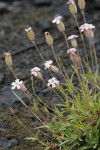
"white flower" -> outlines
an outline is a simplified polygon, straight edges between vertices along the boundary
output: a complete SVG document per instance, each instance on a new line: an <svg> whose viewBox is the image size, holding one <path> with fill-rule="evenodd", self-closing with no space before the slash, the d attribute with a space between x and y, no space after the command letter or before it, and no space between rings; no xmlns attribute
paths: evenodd
<svg viewBox="0 0 100 150"><path fill-rule="evenodd" d="M27 32L28 32L32 30L32 28L30 27L26 27L28 28L24 30Z"/></svg>
<svg viewBox="0 0 100 150"><path fill-rule="evenodd" d="M74 53L78 50L74 48L69 48L71 49L67 50L67 54L72 53Z"/></svg>
<svg viewBox="0 0 100 150"><path fill-rule="evenodd" d="M48 69L53 62L52 60L48 60L50 61L46 61L44 65L45 65L45 69Z"/></svg>
<svg viewBox="0 0 100 150"><path fill-rule="evenodd" d="M32 75L34 75L35 77L39 74L38 73L41 69L38 67L34 67L34 68L30 70Z"/></svg>
<svg viewBox="0 0 100 150"><path fill-rule="evenodd" d="M70 0L65 4L75 4L75 1L74 0Z"/></svg>
<svg viewBox="0 0 100 150"><path fill-rule="evenodd" d="M68 37L67 40L71 40L71 39L79 37L76 35L72 35Z"/></svg>
<svg viewBox="0 0 100 150"><path fill-rule="evenodd" d="M59 86L59 82L54 76L53 78L48 80L48 82L47 86L50 86L51 84L52 88L55 88L58 84Z"/></svg>
<svg viewBox="0 0 100 150"><path fill-rule="evenodd" d="M15 82L12 83L11 86L12 84L12 89L17 89L15 88L20 89L22 84L23 84L23 81L19 81L19 79L16 79Z"/></svg>
<svg viewBox="0 0 100 150"><path fill-rule="evenodd" d="M4 55L7 56L11 55L12 54L8 51L9 52L5 52Z"/></svg>
<svg viewBox="0 0 100 150"><path fill-rule="evenodd" d="M52 22L53 23L60 24L62 20L63 17L61 16L56 15L58 16L56 17L55 18Z"/></svg>
<svg viewBox="0 0 100 150"><path fill-rule="evenodd" d="M91 24L86 23L82 25L81 25L79 29L80 29L81 32L84 32L86 30L95 28L95 26Z"/></svg>

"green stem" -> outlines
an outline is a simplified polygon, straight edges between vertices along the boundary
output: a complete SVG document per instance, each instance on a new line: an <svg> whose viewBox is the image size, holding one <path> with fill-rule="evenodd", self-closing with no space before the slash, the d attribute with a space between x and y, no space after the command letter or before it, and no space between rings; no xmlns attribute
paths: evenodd
<svg viewBox="0 0 100 150"><path fill-rule="evenodd" d="M74 15L75 20L79 31L80 35L83 45L84 50L87 63L89 62L88 59L88 58L85 45L83 36L81 32L80 31L78 21L76 16Z"/></svg>
<svg viewBox="0 0 100 150"><path fill-rule="evenodd" d="M12 73L15 78L16 80L17 78L17 77L12 67L10 67L10 69Z"/></svg>

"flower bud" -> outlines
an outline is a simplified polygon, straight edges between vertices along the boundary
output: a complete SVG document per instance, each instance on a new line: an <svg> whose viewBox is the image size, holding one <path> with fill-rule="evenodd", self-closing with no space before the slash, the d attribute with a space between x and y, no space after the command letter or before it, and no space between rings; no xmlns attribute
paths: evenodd
<svg viewBox="0 0 100 150"><path fill-rule="evenodd" d="M78 50L74 48L70 48L72 49L67 50L67 54L69 54L70 58L73 63L73 64L77 65L78 68L81 64L81 59L75 52Z"/></svg>
<svg viewBox="0 0 100 150"><path fill-rule="evenodd" d="M49 69L54 72L57 73L59 73L59 68L55 67L57 66L51 65L50 65Z"/></svg>
<svg viewBox="0 0 100 150"><path fill-rule="evenodd" d="M85 8L85 0L78 0L78 5L81 10L84 10Z"/></svg>
<svg viewBox="0 0 100 150"><path fill-rule="evenodd" d="M77 13L77 8L75 3L74 0L68 0L70 1L66 3L69 4L69 9L72 15L75 16Z"/></svg>
<svg viewBox="0 0 100 150"><path fill-rule="evenodd" d="M89 30L84 31L84 35L90 40L92 40L94 37L94 33L91 29L87 29Z"/></svg>
<svg viewBox="0 0 100 150"><path fill-rule="evenodd" d="M4 52L5 57L5 61L8 67L12 67L12 60L11 53L9 52L5 53Z"/></svg>
<svg viewBox="0 0 100 150"><path fill-rule="evenodd" d="M73 63L73 64L77 64L79 67L81 64L81 60L79 56L75 53L70 53L70 58Z"/></svg>
<svg viewBox="0 0 100 150"><path fill-rule="evenodd" d="M53 39L49 32L45 32L46 41L49 46L52 47L53 47Z"/></svg>
<svg viewBox="0 0 100 150"><path fill-rule="evenodd" d="M86 23L82 25L81 25L79 29L80 29L81 33L82 31L86 37L90 40L92 40L94 37L94 33L92 29L96 28L95 27L95 26L91 24Z"/></svg>
<svg viewBox="0 0 100 150"><path fill-rule="evenodd" d="M28 27L28 28L24 30L27 32L27 35L29 39L33 44L35 40L35 35L32 29L30 28L32 27Z"/></svg>
<svg viewBox="0 0 100 150"><path fill-rule="evenodd" d="M60 32L65 32L65 26L63 22L61 21L58 25L57 23L57 27Z"/></svg>
<svg viewBox="0 0 100 150"><path fill-rule="evenodd" d="M74 37L72 40L71 38L71 45L75 48L77 48L77 41Z"/></svg>
<svg viewBox="0 0 100 150"><path fill-rule="evenodd" d="M37 76L36 77L41 80L43 79L43 77L41 73L42 72L37 72Z"/></svg>
<svg viewBox="0 0 100 150"><path fill-rule="evenodd" d="M28 91L27 90L27 89L24 83L20 84L20 90L24 92Z"/></svg>

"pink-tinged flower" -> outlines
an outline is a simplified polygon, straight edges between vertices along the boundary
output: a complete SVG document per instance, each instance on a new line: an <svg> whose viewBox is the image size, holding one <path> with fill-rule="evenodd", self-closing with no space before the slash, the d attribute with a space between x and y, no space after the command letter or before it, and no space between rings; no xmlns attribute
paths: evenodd
<svg viewBox="0 0 100 150"><path fill-rule="evenodd" d="M81 25L79 29L80 29L81 32L83 32L87 30L91 30L91 29L95 28L95 26L91 24L86 23L82 25Z"/></svg>
<svg viewBox="0 0 100 150"><path fill-rule="evenodd" d="M19 79L16 79L14 83L13 81L11 85L12 85L12 88L13 90L17 88L19 90L21 90L25 92L26 90L27 92L27 89L24 84L23 81L19 81Z"/></svg>
<svg viewBox="0 0 100 150"><path fill-rule="evenodd" d="M76 35L72 35L68 37L67 40L69 40L79 37Z"/></svg>
<svg viewBox="0 0 100 150"><path fill-rule="evenodd" d="M63 17L61 16L56 15L58 16L56 17L55 18L52 22L53 23L60 24L62 20Z"/></svg>
<svg viewBox="0 0 100 150"><path fill-rule="evenodd" d="M48 80L48 82L47 86L50 86L51 84L52 88L57 88L55 87L59 86L59 82L54 76L53 78Z"/></svg>
<svg viewBox="0 0 100 150"><path fill-rule="evenodd" d="M50 61L46 61L44 65L45 65L45 69L49 69L51 65L53 62L52 60L48 60Z"/></svg>
<svg viewBox="0 0 100 150"><path fill-rule="evenodd" d="M75 1L74 0L70 0L65 4L75 4Z"/></svg>
<svg viewBox="0 0 100 150"><path fill-rule="evenodd" d="M67 50L67 54L73 54L78 50L74 48L69 48L71 49Z"/></svg>
<svg viewBox="0 0 100 150"><path fill-rule="evenodd" d="M41 69L38 67L33 67L35 68L31 69L31 74L35 76L35 77L38 76L38 71L39 73Z"/></svg>

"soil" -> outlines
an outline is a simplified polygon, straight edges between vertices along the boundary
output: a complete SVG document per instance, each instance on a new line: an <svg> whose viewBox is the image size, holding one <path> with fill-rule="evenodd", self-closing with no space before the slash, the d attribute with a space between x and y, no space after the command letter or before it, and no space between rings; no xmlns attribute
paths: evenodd
<svg viewBox="0 0 100 150"><path fill-rule="evenodd" d="M66 26L66 31L67 35L74 34L78 32L77 27L74 20L69 11L66 5L66 0L60 0L59 1L53 0L22 0L18 1L18 0L5 1L1 0L0 3L0 29L1 27L0 34L0 150L42 150L44 149L41 145L36 142L33 142L24 138L34 136L35 132L34 127L39 125L39 121L20 103L11 91L10 86L14 78L5 63L4 58L4 52L10 51L12 53L13 61L13 67L15 72L19 79L23 80L30 91L31 91L31 81L30 70L32 67L39 66L43 70L44 68L43 63L39 55L34 47L28 39L24 30L28 24L33 28L36 35L36 42L43 55L46 60L53 59L55 63L51 49L47 45L45 41L44 32L49 31L53 36L55 45L55 49L57 56L61 56L61 59L67 69L69 75L71 73L71 69L67 67L71 63L67 55L65 55L67 49L62 34L58 32L55 23L54 26L51 22L55 15L60 14L64 16L64 22ZM86 11L87 21L88 23L92 23L96 26L95 33L95 40L94 40L96 47L98 59L98 65L100 62L100 37L99 39L100 31L99 32L100 24L100 7L99 2L100 1L96 0L92 5L90 0L88 0ZM50 93L42 82L35 79L35 88L36 92L40 97L44 97L43 100L52 105L58 102L58 98ZM26 99L24 94L16 91L19 96L24 99L25 103L29 106L31 106L30 101ZM51 76L43 71L43 75L46 80ZM80 43L80 54L83 58L83 49ZM81 15L78 15L79 22L82 22L82 18ZM43 120L43 114L40 112L38 114ZM15 117L11 111L12 108L17 118ZM18 123L18 118L22 122ZM46 140L44 136L42 137Z"/></svg>

